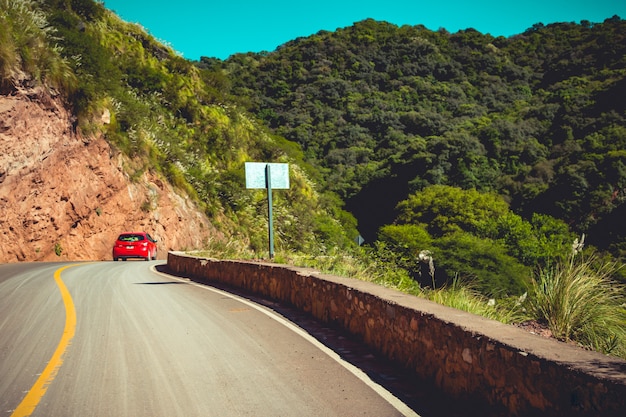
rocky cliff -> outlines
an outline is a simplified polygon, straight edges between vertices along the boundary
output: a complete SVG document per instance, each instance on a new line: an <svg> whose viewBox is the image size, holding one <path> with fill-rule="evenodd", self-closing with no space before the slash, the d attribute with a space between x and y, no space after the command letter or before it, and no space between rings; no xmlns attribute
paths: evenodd
<svg viewBox="0 0 626 417"><path fill-rule="evenodd" d="M116 236L122 231L146 231L158 239L159 251L158 258L165 259L168 250L200 249L206 241L219 235L208 219L189 198L177 192L164 180L153 173L147 172L131 180L127 172L133 162L114 150L101 135L90 136L82 135L73 128L72 116L60 101L45 91L31 90L13 91L11 95L0 95L0 263L23 261L102 260L111 259L111 249Z"/></svg>

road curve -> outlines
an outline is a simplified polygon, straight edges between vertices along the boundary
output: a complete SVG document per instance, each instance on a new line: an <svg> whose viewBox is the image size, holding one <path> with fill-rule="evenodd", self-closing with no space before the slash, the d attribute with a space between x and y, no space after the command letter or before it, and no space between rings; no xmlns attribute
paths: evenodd
<svg viewBox="0 0 626 417"><path fill-rule="evenodd" d="M374 384L308 339L302 331L269 309L228 293L158 273L154 267L163 262L99 262L78 264L44 263L0 265L0 410L4 415L61 416L168 416L396 416L417 414L379 386ZM29 412L19 411L21 405L39 380L44 392ZM60 285L65 285L75 312L70 311ZM71 315L75 316L74 333L69 332Z"/></svg>

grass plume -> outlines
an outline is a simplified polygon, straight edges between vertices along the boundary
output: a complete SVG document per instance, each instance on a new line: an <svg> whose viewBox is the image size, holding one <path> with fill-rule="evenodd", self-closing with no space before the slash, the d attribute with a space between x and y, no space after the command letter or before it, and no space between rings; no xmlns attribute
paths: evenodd
<svg viewBox="0 0 626 417"><path fill-rule="evenodd" d="M604 262L593 257L586 259L574 253L568 261L553 264L541 269L532 282L532 295L529 299L530 313L539 320L545 322L556 338L565 341L574 341L585 347L619 356L626 356L626 310L624 302L624 287L611 279L620 267L616 264Z"/></svg>

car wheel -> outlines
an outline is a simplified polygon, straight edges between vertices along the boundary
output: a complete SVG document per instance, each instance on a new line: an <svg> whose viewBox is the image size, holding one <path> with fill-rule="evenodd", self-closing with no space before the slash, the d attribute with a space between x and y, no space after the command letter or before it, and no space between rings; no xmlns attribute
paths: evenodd
<svg viewBox="0 0 626 417"><path fill-rule="evenodd" d="M156 260L157 258L157 253L156 251L153 253L152 260Z"/></svg>
<svg viewBox="0 0 626 417"><path fill-rule="evenodd" d="M118 258L113 258L113 261L116 262L120 259Z"/></svg>

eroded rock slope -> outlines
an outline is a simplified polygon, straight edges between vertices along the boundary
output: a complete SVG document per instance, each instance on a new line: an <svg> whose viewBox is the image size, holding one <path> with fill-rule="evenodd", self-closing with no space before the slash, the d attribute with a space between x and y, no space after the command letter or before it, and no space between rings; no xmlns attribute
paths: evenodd
<svg viewBox="0 0 626 417"><path fill-rule="evenodd" d="M146 173L131 181L125 168L133 163L117 152L101 136L82 136L72 127L72 116L61 102L43 91L29 90L0 96L0 263L23 261L94 260L111 259L111 248L116 236L123 231L147 231L159 240L159 258L164 259L168 250L200 249L207 240L215 238L218 234L208 219L189 199L175 191L166 181L151 173Z"/></svg>

